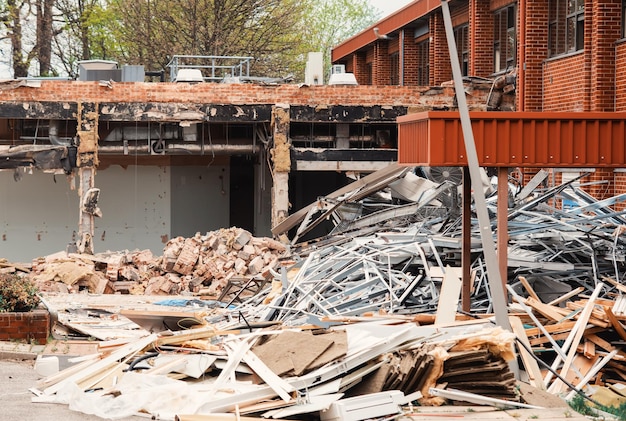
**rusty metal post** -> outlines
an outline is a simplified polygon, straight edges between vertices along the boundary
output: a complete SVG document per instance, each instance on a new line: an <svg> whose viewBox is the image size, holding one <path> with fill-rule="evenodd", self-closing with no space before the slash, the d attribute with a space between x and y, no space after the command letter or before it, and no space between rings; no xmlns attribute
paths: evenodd
<svg viewBox="0 0 626 421"><path fill-rule="evenodd" d="M499 166L498 171L497 209L497 252L501 277L504 290L505 292L508 279L508 212L508 168Z"/></svg>
<svg viewBox="0 0 626 421"><path fill-rule="evenodd" d="M469 171L468 167L463 167L462 213L462 254L461 258L462 274L462 311L470 312L471 306L471 262L471 183Z"/></svg>

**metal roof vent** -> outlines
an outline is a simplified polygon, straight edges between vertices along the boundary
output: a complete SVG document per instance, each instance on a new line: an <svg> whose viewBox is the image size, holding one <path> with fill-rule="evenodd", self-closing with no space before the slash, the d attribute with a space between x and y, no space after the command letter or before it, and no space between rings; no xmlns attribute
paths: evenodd
<svg viewBox="0 0 626 421"><path fill-rule="evenodd" d="M204 80L200 69L194 69L189 68L185 69L179 69L173 82L179 82L196 83L203 82Z"/></svg>

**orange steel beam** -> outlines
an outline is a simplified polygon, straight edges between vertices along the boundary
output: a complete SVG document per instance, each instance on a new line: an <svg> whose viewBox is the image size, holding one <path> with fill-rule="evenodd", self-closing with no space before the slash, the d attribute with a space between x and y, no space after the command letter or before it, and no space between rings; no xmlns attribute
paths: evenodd
<svg viewBox="0 0 626 421"><path fill-rule="evenodd" d="M469 112L480 166L497 167L622 167L626 165L626 113L622 112ZM458 112L433 111L406 115L398 118L398 162L403 165L428 166L467 166L467 161Z"/></svg>

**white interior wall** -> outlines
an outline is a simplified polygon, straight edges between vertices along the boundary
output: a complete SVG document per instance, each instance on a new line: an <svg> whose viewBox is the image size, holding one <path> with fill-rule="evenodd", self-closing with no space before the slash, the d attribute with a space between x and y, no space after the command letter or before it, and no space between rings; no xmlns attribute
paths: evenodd
<svg viewBox="0 0 626 421"><path fill-rule="evenodd" d="M104 216L95 219L94 244L94 252L142 249L149 249L156 255L162 255L164 243L170 238L171 216L171 194L170 190L171 174L170 167L160 166L129 166L125 168L115 165L102 170L98 169L95 179L95 186L100 189L99 206Z"/></svg>
<svg viewBox="0 0 626 421"><path fill-rule="evenodd" d="M229 166L215 165L207 166L171 166L171 207L172 211L171 232L172 237L178 236L189 237L198 232L202 234L221 228L226 228L230 226L229 210L230 206L230 175Z"/></svg>
<svg viewBox="0 0 626 421"><path fill-rule="evenodd" d="M20 169L16 171L0 171L0 259L5 258L13 262L29 262L34 258L64 250L77 230L78 212L78 196L76 190L71 190L68 177L63 174L55 175L33 170L32 173ZM14 174L20 174L19 181L15 181Z"/></svg>
<svg viewBox="0 0 626 421"><path fill-rule="evenodd" d="M174 236L181 235L185 236L229 226L229 167L219 166L129 166L125 168L116 165L97 170L95 184L100 190L99 206L104 216L95 219L94 246L95 252L142 249L149 249L156 255L162 255L164 243ZM20 170L21 178L18 182L14 181L14 171L0 171L0 259L5 258L13 262L30 262L34 258L65 250L69 242L75 241L78 222L78 195L76 190L72 190L67 176L48 174L35 170L30 174Z"/></svg>

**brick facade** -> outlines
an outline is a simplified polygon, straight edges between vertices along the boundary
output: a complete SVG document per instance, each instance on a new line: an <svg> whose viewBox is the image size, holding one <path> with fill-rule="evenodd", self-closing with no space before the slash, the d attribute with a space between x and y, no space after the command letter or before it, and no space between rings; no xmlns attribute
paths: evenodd
<svg viewBox="0 0 626 421"><path fill-rule="evenodd" d="M402 38L404 47L403 58L403 65L402 69L403 75L403 86L418 86L418 74L416 70L419 64L418 59L418 48L412 30L408 29L404 29Z"/></svg>
<svg viewBox="0 0 626 421"><path fill-rule="evenodd" d="M20 313L0 313L0 341L9 341L18 340L25 341L30 343L35 342L41 345L46 344L50 331L50 317L47 310L33 310L35 311Z"/></svg>
<svg viewBox="0 0 626 421"><path fill-rule="evenodd" d="M615 62L614 66L615 76L615 111L626 111L626 40L622 40L615 45Z"/></svg>
<svg viewBox="0 0 626 421"><path fill-rule="evenodd" d="M477 76L486 77L493 73L494 66L493 61L493 37L494 31L493 27L494 23L493 15L490 11L490 0L477 0L470 2L469 25L470 23L470 67L469 74Z"/></svg>
<svg viewBox="0 0 626 421"><path fill-rule="evenodd" d="M543 79L544 92L543 93L543 111L584 111L584 103L580 99L584 97L585 87L584 55L581 51L580 53L548 61L544 64Z"/></svg>

